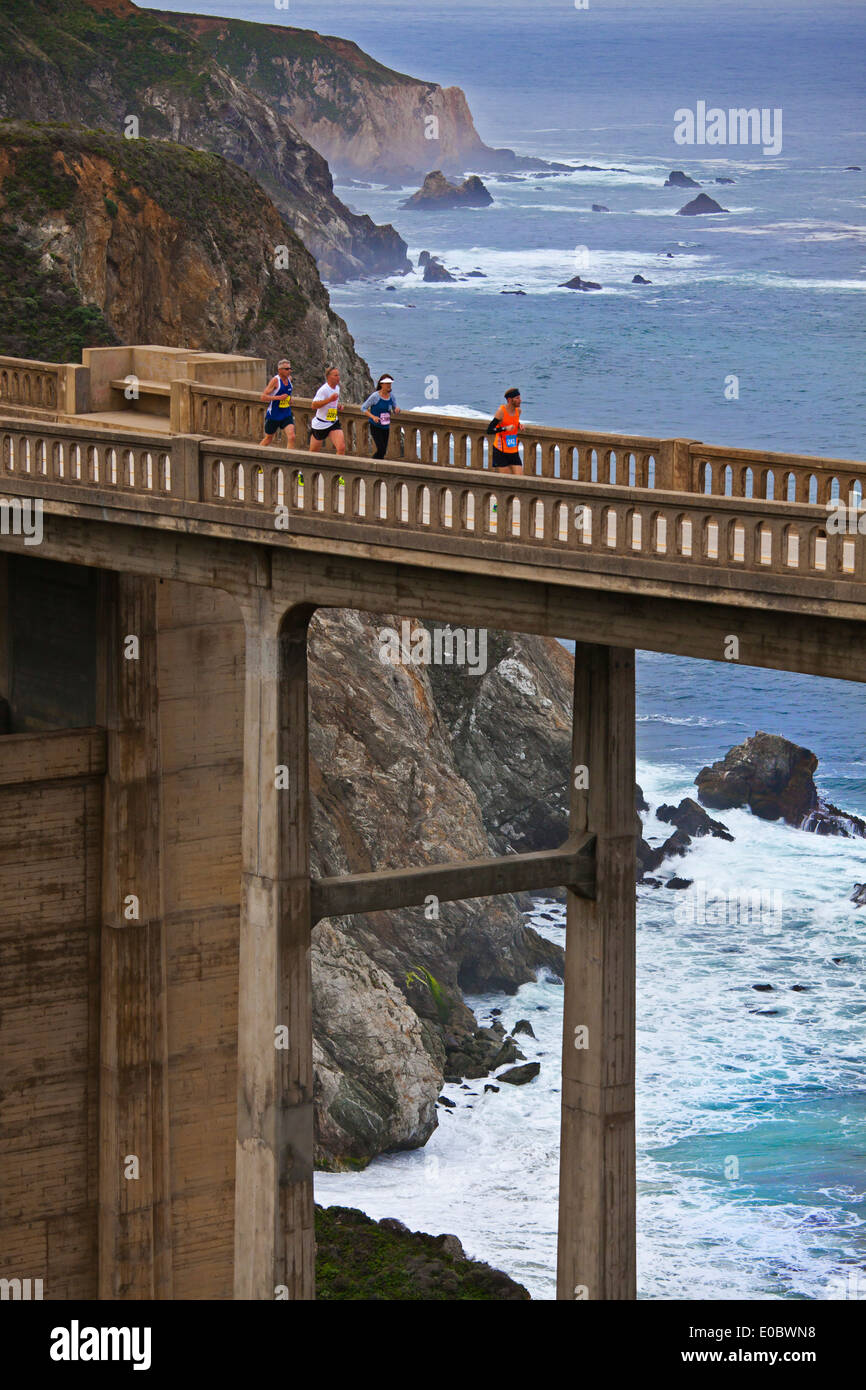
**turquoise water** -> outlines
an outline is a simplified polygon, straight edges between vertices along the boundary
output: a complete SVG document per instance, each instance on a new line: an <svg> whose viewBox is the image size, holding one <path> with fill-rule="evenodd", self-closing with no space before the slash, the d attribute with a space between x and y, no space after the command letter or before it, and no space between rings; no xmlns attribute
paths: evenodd
<svg viewBox="0 0 866 1390"><path fill-rule="evenodd" d="M866 162L866 106L859 70L866 20L863 6L594 5L583 13L564 1L408 4L292 0L290 12L267 12L252 0L215 0L196 9L340 32L395 68L465 88L483 139L554 159L614 166L623 171L487 182L496 201L490 209L421 215L398 208L405 191L337 185L344 201L398 227L415 258L426 247L463 275L478 267L486 276L440 287L412 277L334 287L331 296L375 374L390 369L401 405L490 414L508 385L522 387L527 418L563 426L687 436L722 443L862 458L864 254L864 175L844 168ZM834 1298L866 1295L864 1056L866 913L849 904L852 884L866 879L864 842L824 839L735 812L723 816L737 840L698 842L682 868L708 898L727 905L722 921L688 919L684 895L642 888L638 894L638 1207L640 1295L653 1298ZM507 1025L526 1015L538 1035L524 1050L543 1064L536 1083L483 1096L482 1083L445 1087L457 1101L423 1151L381 1158L362 1174L318 1176L317 1197L400 1217L419 1229L456 1231L469 1251L511 1272L541 1298L553 1297L558 1141L561 986L541 979L510 1000L489 996L470 1001L483 1019L498 1006ZM652 806L689 794L698 769L759 728L784 734L817 752L819 789L840 806L866 817L866 706L860 686L643 653L638 661L638 775ZM783 149L774 159L751 147L680 147L673 142L674 111L697 103L783 109ZM703 181L732 176L733 186L704 185L730 212L707 220L675 216L691 193L661 187L673 167ZM744 921L738 903L756 890L780 906L768 920ZM532 916L539 929L562 940L561 910L541 907ZM577 272L604 285L602 293L577 294L556 287ZM499 60L506 46L518 56L508 76ZM724 396L729 376L738 377L738 399ZM668 834L650 815L646 834ZM637 272L653 285L631 286Z"/></svg>

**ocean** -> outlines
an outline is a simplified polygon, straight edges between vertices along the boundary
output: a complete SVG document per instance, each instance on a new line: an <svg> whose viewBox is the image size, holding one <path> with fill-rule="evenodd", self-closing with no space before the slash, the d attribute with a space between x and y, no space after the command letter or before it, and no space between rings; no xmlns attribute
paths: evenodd
<svg viewBox="0 0 866 1390"><path fill-rule="evenodd" d="M340 33L396 69L464 88L483 140L544 158L605 166L605 172L484 180L495 198L491 208L422 214L398 206L411 190L336 184L343 201L400 230L414 259L427 248L457 274L484 273L453 284L424 285L419 275L332 287L331 297L375 375L390 371L400 405L490 415L509 385L522 388L525 418L553 425L670 436L839 457L863 457L864 175L845 166L866 164L866 104L859 68L866 12L858 5L591 4L583 11L564 0L417 5L293 0L287 12L247 0L216 0L195 9ZM641 887L638 908L638 1224L640 1297L668 1299L866 1298L866 1067L864 1063L866 912L849 902L853 884L866 879L864 842L822 838L737 811L722 816L736 842L697 841L680 870L696 882L692 895ZM543 1067L532 1085L483 1094L483 1082L444 1087L455 1102L423 1151L381 1157L362 1173L317 1176L316 1199L399 1217L415 1229L456 1232L469 1253L508 1271L541 1300L554 1297L562 986L542 978L512 997L469 998L482 1022L498 1007L507 1026L528 1017L538 1038L523 1049ZM858 687L840 682L641 653L638 663L638 777L652 808L691 793L697 771L759 728L783 734L817 753L819 789L839 806L866 817L866 704ZM674 142L674 112L707 106L782 109L783 148L774 157L753 146L680 146ZM729 211L708 219L675 215L694 192L662 187L672 169L683 169ZM552 939L563 939L561 908L540 903L530 920ZM576 273L603 284L602 292L577 293L557 287ZM743 903L756 891L769 907L755 923ZM650 813L645 831L652 839L668 832Z"/></svg>

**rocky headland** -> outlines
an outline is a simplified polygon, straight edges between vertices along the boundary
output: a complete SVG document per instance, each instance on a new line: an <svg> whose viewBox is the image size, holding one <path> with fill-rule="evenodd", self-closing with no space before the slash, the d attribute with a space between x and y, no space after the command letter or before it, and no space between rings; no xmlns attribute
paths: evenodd
<svg viewBox="0 0 866 1390"><path fill-rule="evenodd" d="M520 170L565 171L570 166L485 145L478 134L463 91L394 71L377 61L349 40L295 27L165 11L159 18L190 36L209 57L293 124L302 137L326 158L331 168L344 175L377 178L389 184L413 183L434 163L448 174L461 177L468 169L491 172Z"/></svg>
<svg viewBox="0 0 866 1390"><path fill-rule="evenodd" d="M271 201L317 260L321 273L332 280L409 271L405 243L390 225L376 226L368 216L352 213L337 197L326 158L304 138L289 116L217 60L178 16L139 8L128 0L11 0L0 9L0 118L45 121L62 121L134 140L138 137L171 141L226 158L253 176L261 187L251 190L250 211L261 201ZM336 110L336 119L342 121L348 106Z"/></svg>

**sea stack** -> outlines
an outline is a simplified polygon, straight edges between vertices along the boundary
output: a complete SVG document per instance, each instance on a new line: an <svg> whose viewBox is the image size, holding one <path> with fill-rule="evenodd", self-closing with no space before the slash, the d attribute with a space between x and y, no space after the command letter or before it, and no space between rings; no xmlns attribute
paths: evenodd
<svg viewBox="0 0 866 1390"><path fill-rule="evenodd" d="M452 184L441 171L437 170L426 175L422 188L412 195L401 204L404 209L427 210L462 207L485 207L493 204L493 198L479 177L472 175L460 184Z"/></svg>
<svg viewBox="0 0 866 1390"><path fill-rule="evenodd" d="M701 193L690 202L678 210L677 215L699 215L728 212L713 199L705 193Z"/></svg>

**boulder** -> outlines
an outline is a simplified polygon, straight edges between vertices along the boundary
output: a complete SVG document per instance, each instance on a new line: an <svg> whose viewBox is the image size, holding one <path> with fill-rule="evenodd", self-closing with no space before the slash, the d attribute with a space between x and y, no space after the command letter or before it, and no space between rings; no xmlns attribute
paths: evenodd
<svg viewBox="0 0 866 1390"><path fill-rule="evenodd" d="M719 185L732 185L736 182L733 178L720 176L715 178L715 183Z"/></svg>
<svg viewBox="0 0 866 1390"><path fill-rule="evenodd" d="M636 274L633 278L631 284L649 285L653 282L639 274Z"/></svg>
<svg viewBox="0 0 866 1390"><path fill-rule="evenodd" d="M331 922L323 921L312 932L312 953L316 1139L316 1161L326 1167L361 1166L383 1150L421 1147L436 1127L435 1098L441 1086L442 1071L428 1051L423 1026L390 976Z"/></svg>
<svg viewBox="0 0 866 1390"><path fill-rule="evenodd" d="M496 1077L498 1082L505 1082L512 1085L521 1085L526 1084L536 1078L540 1072L540 1062L532 1062L522 1066L514 1067Z"/></svg>
<svg viewBox="0 0 866 1390"><path fill-rule="evenodd" d="M605 205L594 203L592 205L592 211L598 213L609 213L610 209Z"/></svg>
<svg viewBox="0 0 866 1390"><path fill-rule="evenodd" d="M670 805L663 805L658 808L656 814L660 820L674 825L688 837L700 837L708 835L733 842L734 837L722 823L709 817L704 809L692 798L684 798L677 807Z"/></svg>
<svg viewBox="0 0 866 1390"><path fill-rule="evenodd" d="M475 269L467 273L467 278L488 278L485 273L479 269Z"/></svg>
<svg viewBox="0 0 866 1390"><path fill-rule="evenodd" d="M723 213L728 211L706 194L702 193L678 210L677 215L686 215L690 216Z"/></svg>
<svg viewBox="0 0 866 1390"><path fill-rule="evenodd" d="M520 1061L525 1061L525 1055L520 1050L513 1038L507 1038L495 1056L488 1070L496 1070L498 1067Z"/></svg>
<svg viewBox="0 0 866 1390"><path fill-rule="evenodd" d="M695 188L700 186L698 182L693 179L680 170L673 170L669 175L663 187Z"/></svg>
<svg viewBox="0 0 866 1390"><path fill-rule="evenodd" d="M491 1083L484 1084L484 1093L499 1093L500 1088L496 1085Z"/></svg>
<svg viewBox="0 0 866 1390"><path fill-rule="evenodd" d="M667 889L676 890L684 890L692 886L694 880L682 878L678 876L672 876L664 885Z"/></svg>
<svg viewBox="0 0 866 1390"><path fill-rule="evenodd" d="M439 169L426 175L422 188L405 200L401 205L404 209L423 210L436 210L444 208L475 207L485 207L493 204L493 198L479 177L475 175L469 177L460 184L451 183Z"/></svg>
<svg viewBox="0 0 866 1390"><path fill-rule="evenodd" d="M505 295L526 296L526 292L520 288L515 290L503 290L499 293Z"/></svg>
<svg viewBox="0 0 866 1390"><path fill-rule="evenodd" d="M583 280L580 275L576 275L570 280L559 285L559 287L583 291L602 290L601 284L595 282Z"/></svg>
<svg viewBox="0 0 866 1390"><path fill-rule="evenodd" d="M426 250L422 250L419 256L418 263L419 268L423 268L431 259L431 253Z"/></svg>
<svg viewBox="0 0 866 1390"><path fill-rule="evenodd" d="M854 171L858 172L862 171L860 166L846 166L845 171Z"/></svg>
<svg viewBox="0 0 866 1390"><path fill-rule="evenodd" d="M425 264L424 269L423 280L427 283L437 283L454 282L455 278L437 258L431 256Z"/></svg>
<svg viewBox="0 0 866 1390"><path fill-rule="evenodd" d="M866 883L859 883L854 885L854 890L850 899L856 906L866 906Z"/></svg>
<svg viewBox="0 0 866 1390"><path fill-rule="evenodd" d="M515 1036L523 1034L528 1036L534 1039L536 1035L529 1020L525 1019L521 1019L515 1025L512 1031Z"/></svg>

